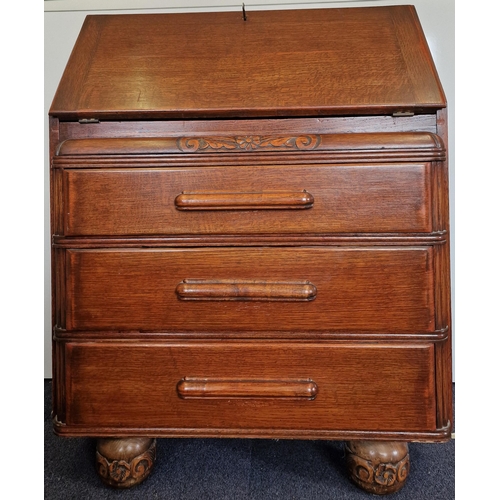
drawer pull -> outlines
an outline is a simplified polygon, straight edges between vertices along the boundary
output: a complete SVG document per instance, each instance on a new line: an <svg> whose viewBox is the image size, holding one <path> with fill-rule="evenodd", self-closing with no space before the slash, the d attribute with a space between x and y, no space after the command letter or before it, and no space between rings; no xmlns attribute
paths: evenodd
<svg viewBox="0 0 500 500"><path fill-rule="evenodd" d="M214 399L237 398L260 398L283 399L307 399L312 400L316 397L318 390L316 383L311 380L242 380L224 379L194 378L186 377L178 382L177 387L177 392L180 398L185 399Z"/></svg>
<svg viewBox="0 0 500 500"><path fill-rule="evenodd" d="M270 281L248 280L209 280L187 279L177 285L176 290L176 294L180 300L201 300L228 301L232 300L239 301L312 301L316 296L317 290L315 286L308 281Z"/></svg>
<svg viewBox="0 0 500 500"><path fill-rule="evenodd" d="M295 192L283 191L255 192L246 192L242 193L234 192L183 192L175 198L175 205L178 210L265 210L274 209L278 210L283 209L307 209L312 207L314 202L314 197L304 190Z"/></svg>

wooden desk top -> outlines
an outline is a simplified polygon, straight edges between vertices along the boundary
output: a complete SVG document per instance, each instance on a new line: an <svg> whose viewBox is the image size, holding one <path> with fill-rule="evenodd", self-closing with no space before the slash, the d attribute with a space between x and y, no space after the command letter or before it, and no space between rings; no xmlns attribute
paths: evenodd
<svg viewBox="0 0 500 500"><path fill-rule="evenodd" d="M426 113L446 106L446 100L413 5L368 8L261 11L247 10L247 21L243 20L242 11L180 14L92 15L87 17L57 91L49 114L64 119L90 118L111 119L161 119L235 117L287 117L391 114L402 111Z"/></svg>

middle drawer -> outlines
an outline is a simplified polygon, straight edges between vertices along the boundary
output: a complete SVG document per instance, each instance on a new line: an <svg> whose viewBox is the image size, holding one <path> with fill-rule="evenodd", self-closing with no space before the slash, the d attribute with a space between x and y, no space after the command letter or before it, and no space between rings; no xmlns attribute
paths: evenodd
<svg viewBox="0 0 500 500"><path fill-rule="evenodd" d="M153 331L198 333L223 332L323 332L333 331L403 333L431 332L435 330L434 307L433 247L309 247L257 248L156 249L72 249L66 251L65 309L65 329L71 330Z"/></svg>

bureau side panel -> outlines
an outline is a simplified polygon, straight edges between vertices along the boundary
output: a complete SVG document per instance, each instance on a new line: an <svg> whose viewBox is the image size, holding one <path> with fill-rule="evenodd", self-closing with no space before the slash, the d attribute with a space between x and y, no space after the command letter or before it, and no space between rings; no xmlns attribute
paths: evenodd
<svg viewBox="0 0 500 500"><path fill-rule="evenodd" d="M53 117L49 117L49 158L50 168L49 172L50 216L50 231L51 241L54 234L59 234L62 230L60 223L60 214L62 213L61 198L62 194L61 183L62 176L61 172L52 168L52 163L57 145L60 139L59 120ZM60 291L60 283L61 275L57 273L56 269L60 264L60 259L56 257L57 252L51 244L51 306L50 311L52 328L59 324L61 312L59 302L64 296ZM55 342L52 342L52 347L51 351L52 359L52 373L53 381L52 404L52 413L54 414L57 407L61 408L61 402L63 399L64 384L61 384L58 376L61 372L62 360L61 362L60 350Z"/></svg>
<svg viewBox="0 0 500 500"><path fill-rule="evenodd" d="M439 168L438 188L439 210L442 217L443 227L446 231L448 236L446 244L442 246L436 254L435 265L436 283L438 287L437 291L436 312L437 324L449 324L449 333L447 341L437 345L436 354L436 373L438 392L438 422L442 425L450 424L453 420L452 358L452 322L451 299L451 275L450 248L452 240L452 236L450 232L449 211L449 184L448 157ZM443 109L437 112L437 130L446 145L448 145L448 129L447 110Z"/></svg>

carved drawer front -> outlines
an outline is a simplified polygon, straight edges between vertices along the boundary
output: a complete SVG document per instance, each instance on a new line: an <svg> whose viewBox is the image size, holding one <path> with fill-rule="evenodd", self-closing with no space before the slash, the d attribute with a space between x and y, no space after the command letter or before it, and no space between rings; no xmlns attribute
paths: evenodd
<svg viewBox="0 0 500 500"><path fill-rule="evenodd" d="M272 332L328 332L333 331L399 333L429 333L435 331L433 247L320 247L268 248L161 249L86 249L66 251L65 326L66 330L139 331L155 331L217 334L225 333Z"/></svg>
<svg viewBox="0 0 500 500"><path fill-rule="evenodd" d="M68 236L89 235L125 235L236 234L362 232L427 232L432 230L430 190L430 165L426 163L400 164L307 166L195 167L152 169L134 168L70 169L64 170L64 234Z"/></svg>
<svg viewBox="0 0 500 500"><path fill-rule="evenodd" d="M68 139L59 144L51 166L62 171L61 187L63 191L59 230L61 235L76 236L226 235L402 232L420 233L433 231L433 208L438 202L432 198L442 171L439 167L445 158L444 144L438 136L427 132L413 133L402 132L284 136L249 136Z"/></svg>
<svg viewBox="0 0 500 500"><path fill-rule="evenodd" d="M301 429L307 430L310 438L315 432L356 431L436 431L436 410L434 370L434 346L430 344L333 344L246 342L228 343L207 342L175 343L103 342L66 343L64 348L66 385L65 424L72 433L79 427L113 430L155 429L156 435L185 433L213 435L234 435L250 430L264 434L291 435Z"/></svg>

